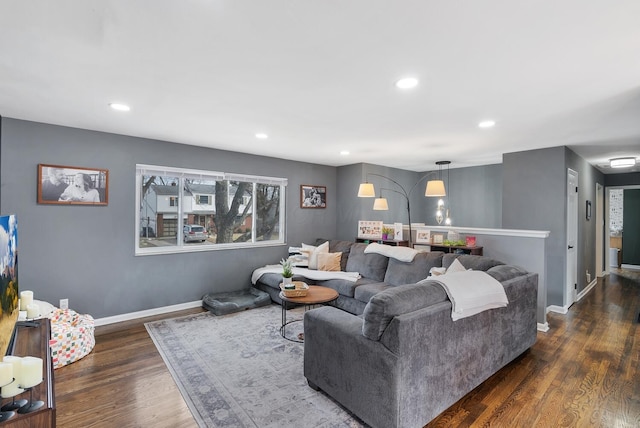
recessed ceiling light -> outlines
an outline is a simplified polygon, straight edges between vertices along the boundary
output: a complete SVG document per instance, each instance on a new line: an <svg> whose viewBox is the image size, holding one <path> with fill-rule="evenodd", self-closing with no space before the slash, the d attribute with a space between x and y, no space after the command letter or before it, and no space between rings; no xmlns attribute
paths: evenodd
<svg viewBox="0 0 640 428"><path fill-rule="evenodd" d="M109 106L113 109L119 111L123 111L125 112L130 111L130 107L127 105L120 103L110 103Z"/></svg>
<svg viewBox="0 0 640 428"><path fill-rule="evenodd" d="M632 157L628 157L626 158L619 158L611 159L610 162L610 167L613 168L622 168L634 166L636 163L636 159Z"/></svg>
<svg viewBox="0 0 640 428"><path fill-rule="evenodd" d="M269 138L267 134L265 133L256 133L255 136L256 138L261 139L267 139Z"/></svg>
<svg viewBox="0 0 640 428"><path fill-rule="evenodd" d="M409 78L405 78L398 80L395 84L397 88L404 89L410 89L415 88L418 84L419 83L418 79L411 77L407 77Z"/></svg>
<svg viewBox="0 0 640 428"><path fill-rule="evenodd" d="M496 122L492 120L486 120L478 123L478 127L483 128L491 128L495 126Z"/></svg>
<svg viewBox="0 0 640 428"><path fill-rule="evenodd" d="M340 155L346 156L350 154L351 153L347 150L342 150L340 153Z"/></svg>

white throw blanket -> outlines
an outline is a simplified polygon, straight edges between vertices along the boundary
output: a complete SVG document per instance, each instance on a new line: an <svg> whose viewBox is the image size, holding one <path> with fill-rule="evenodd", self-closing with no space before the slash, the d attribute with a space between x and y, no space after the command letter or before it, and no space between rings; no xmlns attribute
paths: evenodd
<svg viewBox="0 0 640 428"><path fill-rule="evenodd" d="M504 307L508 305L508 300L502 284L491 276L485 272L469 270L461 272L453 272L438 276L434 278L430 278L442 285L450 299L453 307L451 316L454 321L477 314L488 309Z"/></svg>
<svg viewBox="0 0 640 428"><path fill-rule="evenodd" d="M302 276L309 279L318 280L343 279L351 282L355 282L360 278L360 274L357 272L329 271L312 270L305 268L294 267L292 270L294 275ZM275 273L282 274L282 265L268 265L254 270L251 280L254 286L261 276L268 273Z"/></svg>
<svg viewBox="0 0 640 428"><path fill-rule="evenodd" d="M389 257L394 258L400 261L407 262L412 262L414 258L418 251L408 247L393 246L380 244L376 243L371 243L365 248L364 253L366 254L371 253L375 253L383 255Z"/></svg>

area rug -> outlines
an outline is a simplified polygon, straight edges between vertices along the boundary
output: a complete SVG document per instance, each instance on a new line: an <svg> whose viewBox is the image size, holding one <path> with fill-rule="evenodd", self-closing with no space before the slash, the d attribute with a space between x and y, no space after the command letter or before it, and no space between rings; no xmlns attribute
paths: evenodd
<svg viewBox="0 0 640 428"><path fill-rule="evenodd" d="M308 386L303 374L303 357L304 345L286 340L280 334L281 306L271 305L223 316L216 316L208 312L144 324L148 332L162 356L196 421L202 427L364 427L365 425L322 392L314 391ZM287 335L297 336L296 328L301 329L302 322L289 325ZM302 318L301 308L288 312L288 318Z"/></svg>

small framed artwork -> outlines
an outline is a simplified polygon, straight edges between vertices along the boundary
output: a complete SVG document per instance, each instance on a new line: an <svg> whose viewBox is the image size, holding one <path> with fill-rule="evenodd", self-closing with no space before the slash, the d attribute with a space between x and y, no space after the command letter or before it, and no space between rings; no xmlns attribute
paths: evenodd
<svg viewBox="0 0 640 428"><path fill-rule="evenodd" d="M42 164L38 164L37 203L42 204L75 205L108 205L108 170L92 168Z"/></svg>
<svg viewBox="0 0 640 428"><path fill-rule="evenodd" d="M431 234L429 230L417 230L416 233L416 237L415 242L418 243L430 243L431 241Z"/></svg>
<svg viewBox="0 0 640 428"><path fill-rule="evenodd" d="M431 241L432 244L443 244L444 240L444 234L436 233L431 235L432 240Z"/></svg>
<svg viewBox="0 0 640 428"><path fill-rule="evenodd" d="M394 239L397 240L403 240L403 223L399 222L395 223L394 224Z"/></svg>
<svg viewBox="0 0 640 428"><path fill-rule="evenodd" d="M586 220L590 220L592 212L591 207L592 206L591 201L587 200L586 203Z"/></svg>
<svg viewBox="0 0 640 428"><path fill-rule="evenodd" d="M326 208L326 186L306 185L300 185L300 208Z"/></svg>

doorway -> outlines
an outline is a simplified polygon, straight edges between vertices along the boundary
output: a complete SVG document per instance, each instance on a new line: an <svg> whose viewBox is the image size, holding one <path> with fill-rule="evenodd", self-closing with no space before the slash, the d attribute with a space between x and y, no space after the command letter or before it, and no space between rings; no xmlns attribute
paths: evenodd
<svg viewBox="0 0 640 428"><path fill-rule="evenodd" d="M567 310L575 302L577 285L577 243L578 221L578 173L572 169L568 169L567 178L567 240L566 275L564 303L564 309Z"/></svg>
<svg viewBox="0 0 640 428"><path fill-rule="evenodd" d="M596 182L595 214L596 230L595 244L596 246L595 251L596 259L595 269L596 277L601 277L605 275L604 262L604 238L605 234L604 209L604 186Z"/></svg>

